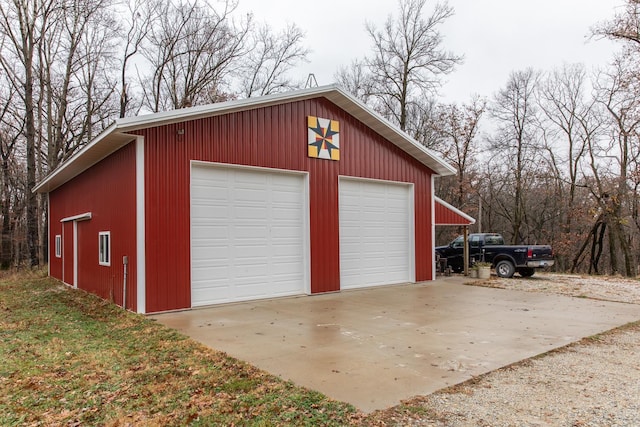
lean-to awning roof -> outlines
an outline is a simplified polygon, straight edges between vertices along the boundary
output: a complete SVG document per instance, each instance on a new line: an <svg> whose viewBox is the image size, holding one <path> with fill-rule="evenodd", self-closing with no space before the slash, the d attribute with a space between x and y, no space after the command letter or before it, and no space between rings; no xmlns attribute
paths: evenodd
<svg viewBox="0 0 640 427"><path fill-rule="evenodd" d="M470 216L439 198L435 196L435 225L471 225L477 221Z"/></svg>

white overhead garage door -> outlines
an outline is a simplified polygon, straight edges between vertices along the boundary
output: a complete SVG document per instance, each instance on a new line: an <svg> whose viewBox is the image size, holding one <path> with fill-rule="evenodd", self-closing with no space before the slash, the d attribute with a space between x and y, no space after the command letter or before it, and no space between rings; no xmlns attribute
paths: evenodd
<svg viewBox="0 0 640 427"><path fill-rule="evenodd" d="M192 306L198 306L237 301L301 294L305 293L307 277L307 204L305 175L256 169L206 165L194 163L192 167L191 186L191 254Z"/></svg>
<svg viewBox="0 0 640 427"><path fill-rule="evenodd" d="M392 182L341 178L339 182L340 265L341 289L346 289L415 281L414 262L413 189L412 185Z"/></svg>

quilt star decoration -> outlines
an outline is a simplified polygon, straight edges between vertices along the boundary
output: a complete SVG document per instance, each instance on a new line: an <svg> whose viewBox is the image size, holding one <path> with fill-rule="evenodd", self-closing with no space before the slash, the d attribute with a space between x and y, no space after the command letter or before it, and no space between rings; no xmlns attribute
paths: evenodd
<svg viewBox="0 0 640 427"><path fill-rule="evenodd" d="M339 121L312 116L308 116L308 156L312 158L316 158L332 160L340 160Z"/></svg>

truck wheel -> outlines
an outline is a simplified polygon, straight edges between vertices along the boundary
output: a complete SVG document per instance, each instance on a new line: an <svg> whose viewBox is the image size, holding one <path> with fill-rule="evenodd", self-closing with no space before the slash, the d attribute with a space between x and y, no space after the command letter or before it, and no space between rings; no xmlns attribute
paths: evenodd
<svg viewBox="0 0 640 427"><path fill-rule="evenodd" d="M535 271L535 269L533 268L521 268L517 270L521 277L530 277L534 275Z"/></svg>
<svg viewBox="0 0 640 427"><path fill-rule="evenodd" d="M510 278L514 275L515 271L515 267L514 266L511 262L506 260L501 260L503 261L498 262L495 267L496 273L499 277L506 278Z"/></svg>

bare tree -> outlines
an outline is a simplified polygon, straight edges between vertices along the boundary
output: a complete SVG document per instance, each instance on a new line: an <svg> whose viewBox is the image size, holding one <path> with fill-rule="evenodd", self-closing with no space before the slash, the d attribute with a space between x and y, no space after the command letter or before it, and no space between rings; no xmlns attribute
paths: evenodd
<svg viewBox="0 0 640 427"><path fill-rule="evenodd" d="M291 79L287 74L298 63L306 60L309 50L302 45L304 34L302 30L294 24L290 24L279 33L274 33L268 25L262 25L251 32L248 43L251 47L244 60L244 76L241 81L240 95L248 98L254 96L261 96L301 87L301 83Z"/></svg>
<svg viewBox="0 0 640 427"><path fill-rule="evenodd" d="M102 103L111 96L113 84L102 82L112 87L105 93L99 93L94 90L100 70L107 69L108 60L113 57L115 30L115 23L107 9L110 0L66 0L52 17L56 20L50 25L39 46L39 55L42 64L38 68L40 85L44 103L43 135L48 144L46 165L48 170L56 168L61 161L71 155L91 137L93 129L82 122L91 122L93 110L89 105Z"/></svg>
<svg viewBox="0 0 640 427"><path fill-rule="evenodd" d="M383 28L379 29L370 23L365 26L373 42L373 54L366 62L371 78L371 95L379 112L398 124L401 129L405 130L409 123L409 113L412 105L419 104L426 98L433 97L440 85L442 76L450 73L462 58L443 49L440 27L453 13L453 9L446 3L437 3L428 18L423 18L426 0L399 0L399 17L389 16Z"/></svg>
<svg viewBox="0 0 640 427"><path fill-rule="evenodd" d="M129 63L139 52L151 29L152 25L159 17L160 3L155 0L130 0L126 2L127 10L123 20L123 33L126 28L124 36L120 72L120 90L119 117L123 119L132 108L130 95L131 89L128 76L128 69Z"/></svg>
<svg viewBox="0 0 640 427"><path fill-rule="evenodd" d="M105 107L112 98L114 86L109 74L114 52L115 22L112 16L110 0L63 0L43 3L38 0L0 0L0 36L4 42L1 47L0 64L7 78L7 87L15 93L11 116L15 123L10 123L5 120L4 124L16 128L22 121L18 152L24 151L26 174L25 190L20 196L26 198L26 244L31 265L37 265L46 254L46 199L37 197L32 191L37 179L56 167L92 137L94 129L104 124L94 116L112 117L115 111ZM23 175L16 170L16 176Z"/></svg>
<svg viewBox="0 0 640 427"><path fill-rule="evenodd" d="M37 0L5 0L0 3L0 29L4 42L0 63L11 83L12 87L16 88L22 105L25 119L25 129L24 134L26 149L26 215L27 247L30 265L35 266L39 264L38 242L38 201L36 195L30 191L36 184L38 141L36 131L36 73L38 46L50 23L49 21L54 11L58 11L59 5L53 2Z"/></svg>
<svg viewBox="0 0 640 427"><path fill-rule="evenodd" d="M159 17L160 2L153 0L129 0L125 2L127 9L122 18L121 31L123 35L120 64L120 109L117 117L124 117L131 112L137 112L138 104L132 108L131 101L131 86L128 71L130 61L134 59L139 52L150 31L153 24Z"/></svg>
<svg viewBox="0 0 640 427"><path fill-rule="evenodd" d="M117 74L118 69L117 56L118 37L117 26L114 16L107 8L97 12L91 17L83 34L77 51L78 57L78 68L72 77L74 85L68 111L65 117L65 143L59 155L63 161L70 157L80 148L93 139L95 135L107 126L118 115L119 107L117 103L118 90L113 76Z"/></svg>
<svg viewBox="0 0 640 427"><path fill-rule="evenodd" d="M557 232L553 233L551 242L556 250L556 259L560 269L566 268L566 261L575 255L575 239L584 239L584 233L588 231L579 228L583 223L576 224L576 220L587 214L580 207L584 194L580 194L581 200L577 202L583 176L582 171L586 161L589 140L593 138L601 127L601 121L596 119L594 104L595 100L587 97L589 85L583 65L567 65L548 74L540 84L538 93L540 108L543 117L542 128L544 133L545 147L556 182L548 188L554 188L557 194L553 199L557 216L549 227L558 226Z"/></svg>
<svg viewBox="0 0 640 427"><path fill-rule="evenodd" d="M68 158L93 137L95 128L95 116L114 94L114 84L107 72L114 70L113 65L116 31L116 25L110 7L110 0L63 0L49 17L49 23L38 44L38 60L36 64L38 87L37 133L39 141L37 146L46 146L44 161L39 163L38 175L42 176L55 168L64 160ZM46 258L48 241L45 237L47 228L46 199L41 197L39 202L41 258ZM107 113L112 118L116 109Z"/></svg>
<svg viewBox="0 0 640 427"><path fill-rule="evenodd" d="M495 95L490 111L498 126L496 135L491 142L491 146L494 156L489 162L494 166L492 170L496 172L503 171L505 180L510 184L509 189L498 202L500 213L510 222L511 228L512 243L517 243L524 240L523 229L525 222L526 208L527 186L535 176L535 165L540 163L535 157L539 153L537 135L538 124L536 114L535 92L538 81L538 73L529 68L525 70L512 73L505 88L501 90Z"/></svg>
<svg viewBox="0 0 640 427"><path fill-rule="evenodd" d="M599 201L604 223L609 226L609 242L611 269L613 273L620 273L630 276L635 276L635 260L630 247L629 231L625 226L631 200L630 173L631 165L637 164L640 153L640 102L636 96L640 91L640 80L636 66L624 58L619 58L614 65L613 72L603 75L597 84L598 100L607 112L610 124L608 137L604 141L604 146L600 147L600 152L593 150L591 165L595 184L594 193ZM595 161L599 152L606 160Z"/></svg>
<svg viewBox="0 0 640 427"><path fill-rule="evenodd" d="M612 20L601 23L597 25L593 28L593 35L621 41L628 43L628 48L632 51L640 51L640 0L626 0L626 4L623 11L617 14Z"/></svg>
<svg viewBox="0 0 640 427"><path fill-rule="evenodd" d="M13 228L15 213L13 199L17 186L15 170L17 166L15 156L15 152L23 130L24 120L14 114L12 107L15 93L8 84L7 91L0 96L2 108L0 112L0 167L1 171L0 178L2 184L1 189L1 208L0 213L2 217L0 252L0 269L5 270L11 266L13 258L13 243L14 239Z"/></svg>
<svg viewBox="0 0 640 427"><path fill-rule="evenodd" d="M369 103L369 98L372 91L372 81L371 76L368 71L367 65L362 61L357 59L352 61L350 65L340 67L334 76L335 82L348 92L355 96L365 103Z"/></svg>
<svg viewBox="0 0 640 427"><path fill-rule="evenodd" d="M221 11L214 10L206 4L182 2L177 4L166 3L161 12L160 22L150 31L148 45L143 52L152 69L152 74L147 83L143 85L146 106L154 112L185 107L204 103L215 102L228 96L225 90L230 84L227 77L238 61L245 53L245 44L249 28L250 20L237 25L231 20L230 15L237 5L236 1L226 0Z"/></svg>
<svg viewBox="0 0 640 427"><path fill-rule="evenodd" d="M464 209L469 203L473 185L472 181L475 170L475 163L480 150L480 145L476 138L478 133L481 118L486 110L486 100L476 96L467 104L458 105L454 104L441 105L432 126L439 137L438 144L432 147L457 169L457 174L450 178L456 182L445 186L450 189L447 200L456 206ZM439 192L440 196L444 196L444 192Z"/></svg>
<svg viewBox="0 0 640 427"><path fill-rule="evenodd" d="M552 145L545 147L554 160L553 165L558 167L562 164L566 164L565 171L568 177L569 188L568 201L568 209L571 210L574 204L581 163L586 154L587 146L587 138L597 130L598 125L593 122L593 100L584 100L587 89L586 73L582 65L565 66L561 69L553 71L540 86L539 91L541 110L545 118L545 127L556 131L554 135L563 140L566 149L558 153ZM571 221L571 214L566 217L566 226L570 229ZM565 177L564 173L558 175Z"/></svg>

